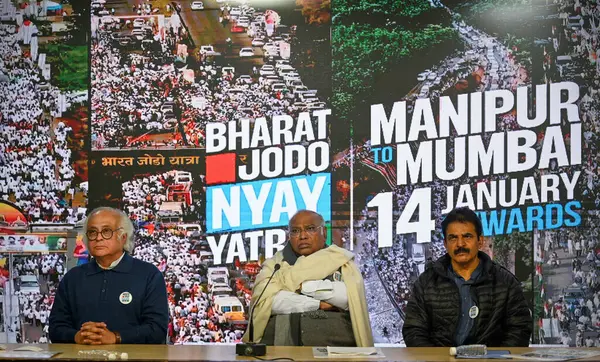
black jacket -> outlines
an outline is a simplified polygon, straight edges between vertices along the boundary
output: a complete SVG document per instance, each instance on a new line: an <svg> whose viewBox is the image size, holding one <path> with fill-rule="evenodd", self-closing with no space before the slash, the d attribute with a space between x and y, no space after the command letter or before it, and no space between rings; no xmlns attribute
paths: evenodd
<svg viewBox="0 0 600 362"><path fill-rule="evenodd" d="M487 254L479 251L479 256L483 269L481 275L471 288L471 292L479 310L479 314L471 331L464 344L484 344L491 347L528 347L533 326L532 317L519 282L514 275L504 268L491 260ZM413 287L413 292L405 311L406 315L403 328L404 343L409 347L454 346L456 333L460 312L460 294L449 268L451 260L448 254L439 259L418 278Z"/></svg>

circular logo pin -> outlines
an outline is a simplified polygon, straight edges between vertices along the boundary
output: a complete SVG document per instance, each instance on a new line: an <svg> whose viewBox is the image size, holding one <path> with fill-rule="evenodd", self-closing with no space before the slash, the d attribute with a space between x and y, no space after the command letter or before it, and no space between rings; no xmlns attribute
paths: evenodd
<svg viewBox="0 0 600 362"><path fill-rule="evenodd" d="M477 306L472 306L469 310L469 317L472 319L476 318L478 316L479 310Z"/></svg>
<svg viewBox="0 0 600 362"><path fill-rule="evenodd" d="M131 303L132 299L132 297L131 293L127 292L124 292L120 294L119 299L120 302L125 305Z"/></svg>

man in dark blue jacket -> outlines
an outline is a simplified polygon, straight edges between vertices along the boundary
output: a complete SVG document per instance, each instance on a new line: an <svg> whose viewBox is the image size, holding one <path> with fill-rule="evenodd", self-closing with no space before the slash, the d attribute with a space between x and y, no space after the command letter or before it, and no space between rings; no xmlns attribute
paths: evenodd
<svg viewBox="0 0 600 362"><path fill-rule="evenodd" d="M52 343L105 344L161 344L166 342L168 319L168 305L166 288L163 276L155 266L132 257L134 228L127 215L120 210L103 207L94 210L90 213L84 226L85 233L84 240L90 253L95 259L91 262L74 268L68 272L62 280L57 291L49 320L49 334Z"/></svg>

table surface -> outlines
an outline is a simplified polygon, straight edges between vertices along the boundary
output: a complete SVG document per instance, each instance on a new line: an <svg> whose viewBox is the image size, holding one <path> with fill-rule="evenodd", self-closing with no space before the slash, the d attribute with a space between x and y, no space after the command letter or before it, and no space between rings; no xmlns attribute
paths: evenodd
<svg viewBox="0 0 600 362"><path fill-rule="evenodd" d="M240 357L235 355L235 345L122 345L88 346L69 344L35 344L46 351L61 352L51 360L91 360L79 357L79 351L99 349L120 352L128 352L129 360L142 361L225 361L258 360L252 357ZM381 350L386 358L374 358L364 359L354 358L336 359L341 360L362 361L360 360L375 361L456 361L453 357L449 356L449 349L444 347L428 348L416 348L382 347ZM267 355L261 357L262 359L291 358L297 361L324 361L333 359L317 359L313 357L312 347L267 347ZM490 349L510 350L512 354L519 354L536 350L542 350L548 348L492 348ZM24 345L18 344L6 344L7 352ZM598 349L589 348L597 352ZM0 352L0 359L2 359L2 352Z"/></svg>

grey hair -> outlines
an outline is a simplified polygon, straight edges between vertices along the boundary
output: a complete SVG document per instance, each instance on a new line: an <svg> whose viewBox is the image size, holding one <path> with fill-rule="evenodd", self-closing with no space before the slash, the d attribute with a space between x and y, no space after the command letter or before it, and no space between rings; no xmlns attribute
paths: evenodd
<svg viewBox="0 0 600 362"><path fill-rule="evenodd" d="M299 210L289 219L288 228L290 227L291 223L296 216L302 213L308 213L316 216L318 219L319 226L323 226L325 225L325 221L322 215L314 211L305 209L300 209L302 210Z"/></svg>
<svg viewBox="0 0 600 362"><path fill-rule="evenodd" d="M134 247L134 226L129 216L122 211L118 209L110 207L97 207L90 212L84 222L83 227L84 232L83 235L83 241L88 251L89 249L89 241L87 237L87 232L88 220L94 215L100 212L105 211L111 212L118 216L118 225L123 229L118 231L120 235L126 234L127 238L122 249L130 254L132 254Z"/></svg>

